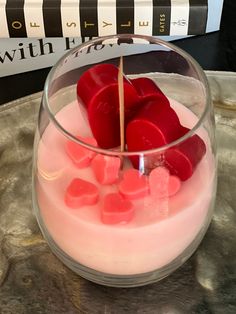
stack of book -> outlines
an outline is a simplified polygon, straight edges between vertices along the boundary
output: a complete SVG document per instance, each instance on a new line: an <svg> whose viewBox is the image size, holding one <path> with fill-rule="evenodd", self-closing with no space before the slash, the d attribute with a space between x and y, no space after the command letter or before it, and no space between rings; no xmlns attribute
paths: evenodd
<svg viewBox="0 0 236 314"><path fill-rule="evenodd" d="M189 36L207 33L219 30L223 4L223 0L57 0L0 0L0 77L51 66L68 50L74 47L82 42L94 37L125 33L158 36L165 40L173 40Z"/></svg>

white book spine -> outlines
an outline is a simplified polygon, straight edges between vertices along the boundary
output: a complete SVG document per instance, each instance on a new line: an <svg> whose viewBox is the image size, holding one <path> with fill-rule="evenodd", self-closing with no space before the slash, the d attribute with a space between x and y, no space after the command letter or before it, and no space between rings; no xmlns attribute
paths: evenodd
<svg viewBox="0 0 236 314"><path fill-rule="evenodd" d="M104 4L104 0L98 0L98 30L99 36L105 36L115 34L117 33L116 22L116 0L110 0L109 2L105 3Z"/></svg>
<svg viewBox="0 0 236 314"><path fill-rule="evenodd" d="M44 18L44 11L47 0L28 0L20 1L23 5L21 8L21 20L11 19L5 14L12 11L12 3L7 0L0 0L0 77L34 70L53 66L55 63L64 53L82 42L90 39L91 33L83 37L79 37L86 29L81 29L82 22L81 17L84 23L89 23L91 17L97 17L98 24L97 33L103 35L116 34L118 29L117 12L117 3L123 0L91 0L90 3L95 1L98 7L97 16L93 10L92 16L89 11L82 12L79 9L82 1L85 6L87 0L61 0L60 4L57 8L57 20L59 20L62 28L62 34L64 37L53 38L46 37L46 32L50 30L51 24L49 23L46 31ZM195 16L195 9L189 5L192 0L171 0L172 8L165 8L164 12L156 4L167 1L165 0L134 0L133 15L134 20L133 27L134 33L147 35L151 35L155 30L160 37L166 41L188 37L190 28L194 31L195 24L198 23L198 19L190 21L190 15ZM219 31L223 4L223 0L208 0L208 10L204 11L207 15L206 24L205 32ZM36 38L8 38L18 29L12 30L10 35L8 26L15 22L15 28L23 25L27 36ZM75 23L76 27L68 27L65 23ZM70 10L69 3L73 7L77 6L77 10ZM153 20L153 16L158 18L160 15L160 20ZM104 22L112 25L104 27ZM165 23L170 20L170 27ZM187 21L181 25L181 20ZM143 42L140 40L134 40L134 42ZM205 21L205 16L202 16L202 20ZM129 18L132 11L129 10ZM205 1L201 0L201 4ZM20 30L22 34L24 30ZM146 23L144 28L143 23Z"/></svg>
<svg viewBox="0 0 236 314"><path fill-rule="evenodd" d="M79 0L71 0L69 4L67 0L61 0L61 21L62 27L63 37L71 37L76 36L80 37L81 35L80 23L79 6Z"/></svg>
<svg viewBox="0 0 236 314"><path fill-rule="evenodd" d="M171 14L170 31L170 35L188 35L189 15L189 0L171 0Z"/></svg>
<svg viewBox="0 0 236 314"><path fill-rule="evenodd" d="M43 0L25 0L24 3L24 11L25 23L27 35L27 37L45 37L43 14L42 8Z"/></svg>
<svg viewBox="0 0 236 314"><path fill-rule="evenodd" d="M1 0L0 3L0 37L6 38L4 37L9 37L9 33L7 23L6 10L5 8L6 4L6 0Z"/></svg>
<svg viewBox="0 0 236 314"><path fill-rule="evenodd" d="M5 0L0 0L0 37L4 38L13 37L77 37L81 36L86 37L93 37L111 35L118 33L131 33L158 36L164 35L181 36L201 34L212 30L212 25L219 25L222 10L223 0L180 0L88 0L64 0L51 2L51 0L21 0L17 1Z"/></svg>
<svg viewBox="0 0 236 314"><path fill-rule="evenodd" d="M152 0L148 0L144 2L143 0L134 0L134 28L135 34L149 35L152 34L153 16L153 2Z"/></svg>

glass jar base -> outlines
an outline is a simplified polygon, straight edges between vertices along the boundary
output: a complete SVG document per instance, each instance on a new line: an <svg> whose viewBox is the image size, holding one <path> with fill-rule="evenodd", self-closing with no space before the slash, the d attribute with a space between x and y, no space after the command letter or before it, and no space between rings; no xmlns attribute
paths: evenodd
<svg viewBox="0 0 236 314"><path fill-rule="evenodd" d="M159 40L154 37L128 34L95 39L73 49L63 56L48 75L44 90L35 134L33 168L33 189L39 206L35 206L36 215L45 238L52 250L68 267L81 276L99 284L117 287L130 287L146 285L164 278L183 264L196 249L205 233L212 215L211 205L215 196L214 190L216 166L213 109L206 77L199 65L187 54L175 46ZM121 102L119 95L122 90L123 98ZM121 143L125 142L126 150ZM124 222L126 226L119 225Z"/></svg>
<svg viewBox="0 0 236 314"><path fill-rule="evenodd" d="M53 253L58 257L61 262L74 272L80 276L90 281L100 285L115 287L126 288L136 287L148 285L161 280L169 275L185 263L189 258L193 254L203 238L208 227L211 219L208 219L206 224L200 231L197 236L191 244L175 259L165 266L159 269L150 272L132 275L117 275L109 274L97 271L83 265L76 261L64 252L56 243L50 235L47 230L38 212L36 216L39 225L42 233L45 239ZM209 218L212 216L210 214Z"/></svg>

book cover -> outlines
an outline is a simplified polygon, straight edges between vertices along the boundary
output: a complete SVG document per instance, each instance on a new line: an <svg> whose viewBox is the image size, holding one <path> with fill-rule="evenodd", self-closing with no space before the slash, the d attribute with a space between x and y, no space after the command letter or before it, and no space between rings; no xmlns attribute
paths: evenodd
<svg viewBox="0 0 236 314"><path fill-rule="evenodd" d="M201 34L217 29L219 26L223 2L223 0L0 0L0 38L23 37L95 37L116 34L128 33L158 36L172 36L179 35L183 36Z"/></svg>
<svg viewBox="0 0 236 314"><path fill-rule="evenodd" d="M132 13L133 21L143 20L147 22L150 17L151 24L147 26L140 26L135 22L133 28L129 29L129 33L133 31L137 34L150 35L157 34L160 38L168 41L188 37L189 32L194 35L204 32L208 33L219 30L222 12L223 0L148 0L133 0L134 6L130 6L131 0L96 0L52 0L0 0L0 77L34 70L53 66L58 59L70 49L81 43L90 39L94 34L105 35L122 31L122 26L118 25L130 24L122 20L126 16L123 12L118 14L119 8L128 8L125 4L129 3L129 8L133 9ZM81 17L89 14L84 21L88 24L96 16L95 20L103 22L97 27L98 33L92 31L85 28L81 28ZM45 26L46 17L49 12L54 12L51 16L52 21ZM92 8L96 8L95 13L88 8L89 4ZM80 14L81 9L89 12ZM63 27L67 23L72 27ZM112 24L109 28L103 25ZM12 30L10 25L14 25L14 30ZM204 8L201 15L198 14ZM162 21L164 14L166 19ZM74 19L76 14L78 20ZM105 10L100 10L101 6ZM118 16L120 22L117 23ZM165 24L168 19L169 23ZM79 25L76 21L80 21Z"/></svg>

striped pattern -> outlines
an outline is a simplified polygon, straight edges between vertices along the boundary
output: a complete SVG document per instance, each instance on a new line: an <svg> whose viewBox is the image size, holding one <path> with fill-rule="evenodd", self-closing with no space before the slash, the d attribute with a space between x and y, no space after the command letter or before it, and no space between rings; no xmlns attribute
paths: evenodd
<svg viewBox="0 0 236 314"><path fill-rule="evenodd" d="M10 37L9 36L8 26L7 24L6 7L6 0L2 0L1 2L0 0L0 33L1 37L6 38Z"/></svg>
<svg viewBox="0 0 236 314"><path fill-rule="evenodd" d="M24 12L26 29L27 33L27 37L45 37L44 21L43 16L43 9L42 11L43 0L25 0L24 3Z"/></svg>
<svg viewBox="0 0 236 314"><path fill-rule="evenodd" d="M153 33L160 36L163 35L170 35L170 27L171 7L171 0L153 0L154 5L153 12Z"/></svg>
<svg viewBox="0 0 236 314"><path fill-rule="evenodd" d="M206 31L208 8L208 0L55 0L0 0L0 37L93 37L126 33L158 36L163 35L189 35L202 34Z"/></svg>
<svg viewBox="0 0 236 314"><path fill-rule="evenodd" d="M183 33L187 35L188 34L189 18L189 0L171 0L171 9L172 7L171 14L170 33L170 35L182 35Z"/></svg>
<svg viewBox="0 0 236 314"><path fill-rule="evenodd" d="M8 0L5 7L6 11L6 15L8 28L10 37L27 37L26 27L25 23L24 12L24 0Z"/></svg>
<svg viewBox="0 0 236 314"><path fill-rule="evenodd" d="M190 6L189 18L188 33L189 34L193 35L197 35L198 34L197 31L199 31L199 33L205 33L206 31L207 20L208 14L208 0L189 0ZM197 12L198 12L201 7L202 13L200 16Z"/></svg>
<svg viewBox="0 0 236 314"><path fill-rule="evenodd" d="M43 15L45 32L45 36L48 37L62 37L63 35L62 31L61 10L61 0L43 0L43 5L42 7L43 11ZM7 0L10 1L12 0Z"/></svg>
<svg viewBox="0 0 236 314"><path fill-rule="evenodd" d="M63 37L67 37L80 36L81 32L80 23L80 15L79 8L80 0L71 0L68 4L68 0L61 0L61 20Z"/></svg>
<svg viewBox="0 0 236 314"><path fill-rule="evenodd" d="M102 0L98 0L98 32L99 36L104 36L114 34L118 33L117 32L116 11L116 0L105 0L107 1Z"/></svg>
<svg viewBox="0 0 236 314"><path fill-rule="evenodd" d="M139 0L134 0L134 33L137 34L144 35L148 35L152 34L153 16L153 0L145 0L147 1Z"/></svg>

